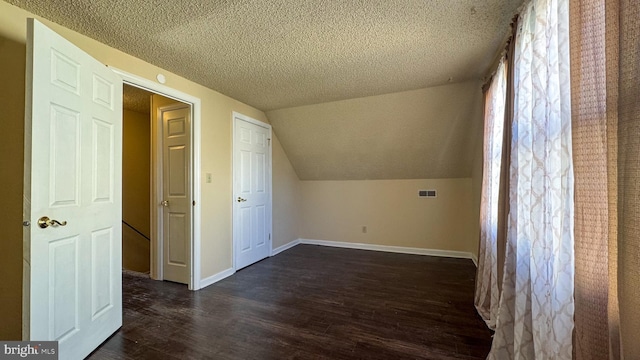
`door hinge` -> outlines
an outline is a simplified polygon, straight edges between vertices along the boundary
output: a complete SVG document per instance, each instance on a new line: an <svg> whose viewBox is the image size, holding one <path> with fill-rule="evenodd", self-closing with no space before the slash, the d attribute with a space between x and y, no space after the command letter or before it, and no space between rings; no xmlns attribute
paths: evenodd
<svg viewBox="0 0 640 360"><path fill-rule="evenodd" d="M271 239L271 234L269 232L269 242Z"/></svg>
<svg viewBox="0 0 640 360"><path fill-rule="evenodd" d="M195 206L196 204L196 202L194 201L192 201L192 205Z"/></svg>
<svg viewBox="0 0 640 360"><path fill-rule="evenodd" d="M272 145L271 144L271 139L270 138L266 139L268 140L268 146Z"/></svg>

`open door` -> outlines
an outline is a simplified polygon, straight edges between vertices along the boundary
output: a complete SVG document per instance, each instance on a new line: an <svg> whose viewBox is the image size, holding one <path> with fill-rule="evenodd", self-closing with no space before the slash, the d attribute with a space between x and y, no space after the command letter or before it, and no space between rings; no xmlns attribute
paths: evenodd
<svg viewBox="0 0 640 360"><path fill-rule="evenodd" d="M122 79L105 66L36 20L28 19L25 143L25 217L31 221L25 229L24 340L58 340L60 359L83 359L122 325L121 240Z"/></svg>
<svg viewBox="0 0 640 360"><path fill-rule="evenodd" d="M163 279L185 284L190 284L191 266L191 245L192 235L191 226L192 222L191 161L191 122L190 118L191 108L187 104L178 103L177 105L158 107L158 117L161 122L162 132L162 202L162 232L159 238L162 244L163 264Z"/></svg>

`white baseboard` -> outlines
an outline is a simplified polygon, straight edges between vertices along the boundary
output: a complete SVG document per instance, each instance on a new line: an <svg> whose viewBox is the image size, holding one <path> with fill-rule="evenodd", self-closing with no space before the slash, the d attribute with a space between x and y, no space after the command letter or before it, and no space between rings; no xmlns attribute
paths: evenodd
<svg viewBox="0 0 640 360"><path fill-rule="evenodd" d="M476 255L472 253L470 253L471 257L471 259L476 267L477 269L478 265L478 259Z"/></svg>
<svg viewBox="0 0 640 360"><path fill-rule="evenodd" d="M234 274L235 272L234 268L230 268L223 271L206 278L202 279L199 284L200 285L200 289L202 289L217 282L222 280Z"/></svg>
<svg viewBox="0 0 640 360"><path fill-rule="evenodd" d="M354 249L378 251L407 254L422 255L444 257L458 258L471 259L474 263L478 260L474 260L475 256L471 252L454 251L433 249L406 247L391 246L370 244L342 242L322 240L304 239L299 239L300 244L318 245L323 246L346 248Z"/></svg>
<svg viewBox="0 0 640 360"><path fill-rule="evenodd" d="M300 243L300 239L297 239L288 243L278 247L274 249L272 249L271 256L274 256L297 245Z"/></svg>

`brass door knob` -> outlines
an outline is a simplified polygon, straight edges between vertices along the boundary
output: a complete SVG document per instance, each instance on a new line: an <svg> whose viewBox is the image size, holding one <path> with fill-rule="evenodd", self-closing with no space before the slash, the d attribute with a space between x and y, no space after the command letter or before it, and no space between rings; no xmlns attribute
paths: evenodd
<svg viewBox="0 0 640 360"><path fill-rule="evenodd" d="M165 200L161 202L161 205L164 207L168 207L169 205L169 201L167 200Z"/></svg>
<svg viewBox="0 0 640 360"><path fill-rule="evenodd" d="M40 228L46 228L50 226L56 227L59 226L65 226L67 225L67 221L63 221L61 222L57 220L53 219L51 219L47 216L43 216L38 220L38 224Z"/></svg>

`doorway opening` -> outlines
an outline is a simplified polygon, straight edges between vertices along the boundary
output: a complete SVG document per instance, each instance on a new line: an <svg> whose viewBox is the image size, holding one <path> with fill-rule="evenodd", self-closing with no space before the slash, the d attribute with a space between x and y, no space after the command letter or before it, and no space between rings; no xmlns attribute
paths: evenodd
<svg viewBox="0 0 640 360"><path fill-rule="evenodd" d="M166 87L112 68L117 73L123 77L123 225L123 270L145 273L154 280L167 280L187 284L190 290L199 290L199 214L199 175L198 157L200 104L198 99Z"/></svg>
<svg viewBox="0 0 640 360"><path fill-rule="evenodd" d="M151 138L151 98L153 94L145 90L124 84L123 89L123 155L122 196L123 200L122 221L123 265L124 270L146 274L150 274L151 250Z"/></svg>

